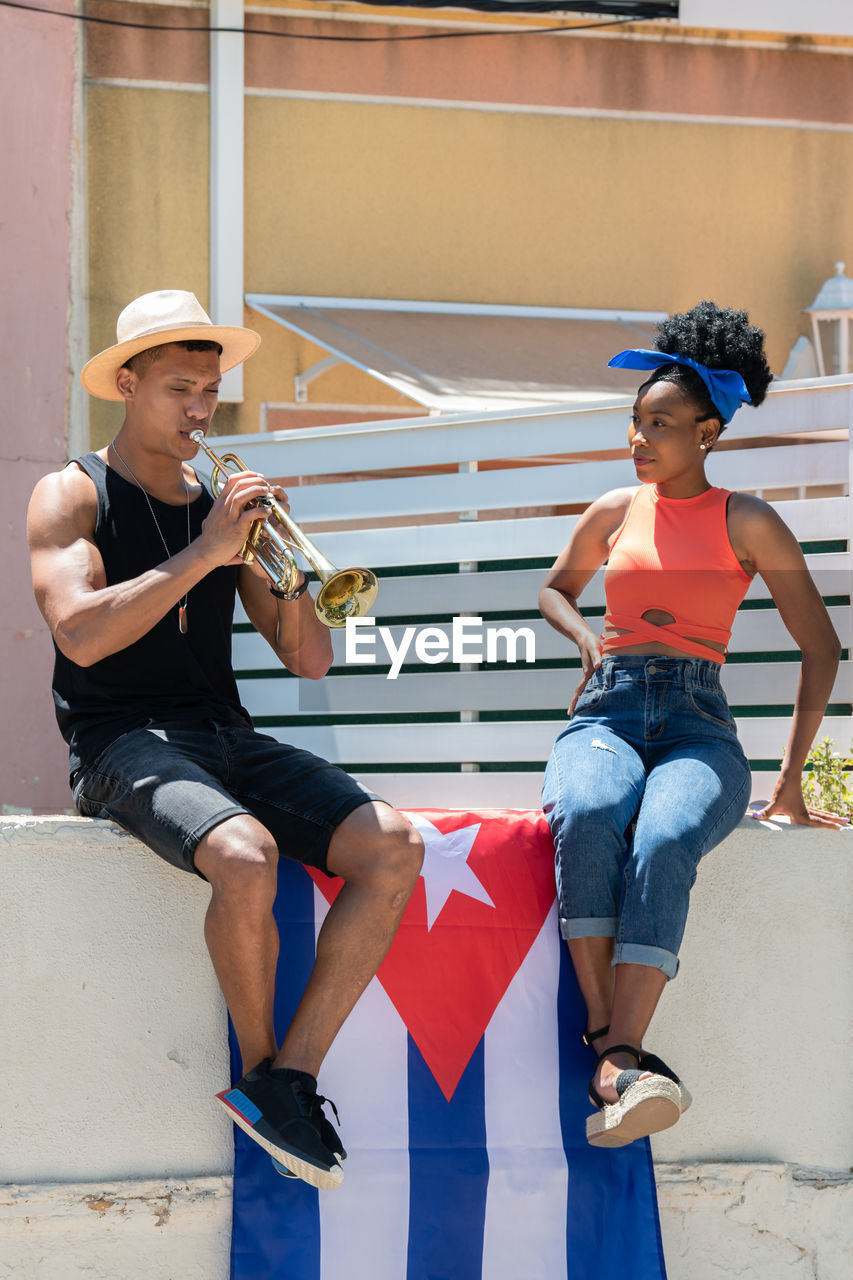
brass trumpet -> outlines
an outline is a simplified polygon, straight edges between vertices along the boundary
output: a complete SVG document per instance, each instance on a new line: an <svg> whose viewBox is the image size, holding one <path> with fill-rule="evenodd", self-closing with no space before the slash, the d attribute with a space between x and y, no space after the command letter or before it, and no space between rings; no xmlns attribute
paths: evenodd
<svg viewBox="0 0 853 1280"><path fill-rule="evenodd" d="M293 551L300 551L320 580L321 587L313 604L319 620L331 628L344 626L348 617L358 617L369 613L378 593L378 583L374 572L364 568L337 569L314 545L272 494L252 500L249 506L265 507L270 513L265 520L256 521L239 554L246 563L256 560L278 590L290 595L295 591L299 570ZM189 433L191 440L201 447L214 464L210 483L214 496L218 497L229 476L250 470L237 455L229 452L220 457L209 447L201 430L197 429Z"/></svg>

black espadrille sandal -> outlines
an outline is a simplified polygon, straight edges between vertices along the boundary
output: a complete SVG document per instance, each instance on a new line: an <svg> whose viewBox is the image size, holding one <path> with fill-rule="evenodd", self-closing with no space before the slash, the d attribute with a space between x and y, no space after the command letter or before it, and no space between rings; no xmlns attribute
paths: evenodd
<svg viewBox="0 0 853 1280"><path fill-rule="evenodd" d="M648 1072L665 1077L678 1085L680 1093L679 1102L681 1115L687 1110L692 1102L692 1096L683 1082L672 1069L655 1054L641 1052L639 1060L639 1067L642 1072ZM609 1033L609 1024L594 1031L584 1032L581 1037L584 1044L593 1048L593 1042Z"/></svg>
<svg viewBox="0 0 853 1280"><path fill-rule="evenodd" d="M636 1058L639 1067L622 1071L614 1083L619 1099L614 1103L606 1103L590 1081L589 1098L598 1109L597 1114L588 1117L586 1125L587 1140L591 1145L612 1148L624 1146L638 1139L661 1131L675 1124L681 1115L679 1085L673 1080L655 1073L643 1080L644 1071L640 1066L643 1055L633 1046L621 1044L608 1047L596 1060L596 1069L605 1058L617 1053L626 1053Z"/></svg>
<svg viewBox="0 0 853 1280"><path fill-rule="evenodd" d="M692 1102L692 1096L682 1081L672 1069L656 1055L652 1053L642 1053L640 1058L639 1065L642 1071L649 1071L672 1081L679 1087L679 1104L682 1115L689 1108Z"/></svg>

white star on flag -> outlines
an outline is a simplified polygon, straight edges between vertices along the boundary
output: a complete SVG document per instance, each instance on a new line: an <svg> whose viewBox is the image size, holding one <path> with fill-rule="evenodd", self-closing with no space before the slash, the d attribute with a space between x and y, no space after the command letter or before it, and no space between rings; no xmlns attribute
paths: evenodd
<svg viewBox="0 0 853 1280"><path fill-rule="evenodd" d="M467 861L481 824L472 825L446 833L442 832L419 813L405 814L423 837L425 851L422 872L426 889L427 927L429 932L440 914L450 894L455 890L494 908L495 905Z"/></svg>

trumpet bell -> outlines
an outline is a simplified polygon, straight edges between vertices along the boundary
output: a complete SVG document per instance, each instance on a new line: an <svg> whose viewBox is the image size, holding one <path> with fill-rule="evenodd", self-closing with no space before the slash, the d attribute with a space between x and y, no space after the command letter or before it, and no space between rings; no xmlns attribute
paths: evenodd
<svg viewBox="0 0 853 1280"><path fill-rule="evenodd" d="M338 570L325 580L315 599L315 611L322 622L331 628L345 626L347 618L353 618L369 614L378 593L378 580L373 572L362 567Z"/></svg>
<svg viewBox="0 0 853 1280"><path fill-rule="evenodd" d="M254 524L239 553L246 563L257 562L278 590L289 596L295 589L299 571L293 552L299 550L316 574L322 586L314 602L317 617L328 627L344 627L348 618L368 615L378 593L378 581L374 572L363 568L337 569L317 548L272 495L253 499L249 506L265 506L269 512L267 519ZM203 431L199 429L190 432L190 439L200 447L214 464L210 487L217 498L231 475L248 470L236 453L217 455L207 443Z"/></svg>

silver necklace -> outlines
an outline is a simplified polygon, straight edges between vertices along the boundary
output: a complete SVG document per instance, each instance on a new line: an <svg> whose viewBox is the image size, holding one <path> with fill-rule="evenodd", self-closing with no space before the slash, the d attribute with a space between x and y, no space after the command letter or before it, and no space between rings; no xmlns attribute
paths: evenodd
<svg viewBox="0 0 853 1280"><path fill-rule="evenodd" d="M158 522L148 493L138 480L129 465L119 451L115 439L111 443L112 448L124 467L144 496L154 523L162 542L168 559L172 557L172 553L168 545ZM181 634L187 634L188 629L187 614L188 593L179 604L178 615L178 626ZM187 539L187 547L191 541L190 515L189 508L190 503L188 487L182 471L182 481L184 486L186 501Z"/></svg>

